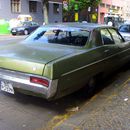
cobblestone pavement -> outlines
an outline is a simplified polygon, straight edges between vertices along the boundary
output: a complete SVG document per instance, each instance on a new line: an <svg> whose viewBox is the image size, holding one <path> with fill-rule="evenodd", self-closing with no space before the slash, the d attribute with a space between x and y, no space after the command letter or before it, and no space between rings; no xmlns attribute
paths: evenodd
<svg viewBox="0 0 130 130"><path fill-rule="evenodd" d="M51 122L44 130L51 130L49 129L58 130L130 130L130 71L126 73L121 73L115 78L117 78L112 84L108 85L108 87L103 89L100 93L97 94L93 97L80 108L79 111L76 112L70 116L67 117L68 114L69 116L69 113L66 113L63 118L56 123L56 119L52 119L54 123ZM52 128L51 126L52 124Z"/></svg>

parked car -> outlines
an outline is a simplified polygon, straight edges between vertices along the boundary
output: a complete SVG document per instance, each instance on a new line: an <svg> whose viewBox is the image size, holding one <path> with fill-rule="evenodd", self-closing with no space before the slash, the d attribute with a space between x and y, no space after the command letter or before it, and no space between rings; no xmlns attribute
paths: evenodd
<svg viewBox="0 0 130 130"><path fill-rule="evenodd" d="M22 22L21 25L22 26L15 27L11 29L11 34L14 35L20 34L27 35L31 33L33 31L39 27L39 24L35 22L31 21L24 21L26 22Z"/></svg>
<svg viewBox="0 0 130 130"><path fill-rule="evenodd" d="M66 95L78 90L83 87L88 87L90 90L94 85L99 77L103 78L129 61L130 61L130 42L125 42L123 38L117 30L113 27L102 25L88 23L62 23L64 24L59 24L45 25L39 28L30 35L22 42L18 44L16 43L9 45L2 46L0 52L0 70L1 90L14 94L16 90L17 91L30 95L33 95L43 97L47 99L54 99L59 98Z"/></svg>
<svg viewBox="0 0 130 130"><path fill-rule="evenodd" d="M129 41L130 39L130 23L128 24L123 24L119 27L119 31L126 41Z"/></svg>

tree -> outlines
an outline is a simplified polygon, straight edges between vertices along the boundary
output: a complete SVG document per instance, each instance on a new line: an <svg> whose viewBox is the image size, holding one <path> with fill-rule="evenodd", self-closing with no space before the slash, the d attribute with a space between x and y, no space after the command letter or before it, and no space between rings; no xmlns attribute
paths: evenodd
<svg viewBox="0 0 130 130"><path fill-rule="evenodd" d="M43 9L44 19L45 24L48 24L48 20L49 22L48 17L48 0L42 0Z"/></svg>
<svg viewBox="0 0 130 130"><path fill-rule="evenodd" d="M97 7L98 5L101 1L102 0L78 0L79 4L79 8L82 9L84 9L90 7Z"/></svg>
<svg viewBox="0 0 130 130"><path fill-rule="evenodd" d="M66 16L66 14L72 15L73 13L73 12L77 11L80 12L84 9L86 9L88 11L89 8L91 8L91 10L94 14L95 12L92 11L96 8L97 8L98 4L102 1L100 0L68 0L68 9L66 10L64 10ZM91 14L88 13L88 18L90 16L91 18ZM71 17L70 15L69 17Z"/></svg>
<svg viewBox="0 0 130 130"><path fill-rule="evenodd" d="M75 5L78 5L78 8L81 9L85 9L89 7L94 7L98 6L98 4L102 1L100 0L68 0L69 4L69 8L71 9L74 8Z"/></svg>
<svg viewBox="0 0 130 130"><path fill-rule="evenodd" d="M78 0L79 2L79 8L80 10L85 9L87 9L88 19L87 17L88 22L96 22L98 18L97 17L97 10L96 12L97 8L97 7L101 1L102 0Z"/></svg>

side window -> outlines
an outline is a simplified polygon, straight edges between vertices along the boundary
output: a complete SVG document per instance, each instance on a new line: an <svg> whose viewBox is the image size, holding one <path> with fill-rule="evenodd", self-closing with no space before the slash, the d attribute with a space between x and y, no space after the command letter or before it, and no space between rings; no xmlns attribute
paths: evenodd
<svg viewBox="0 0 130 130"><path fill-rule="evenodd" d="M117 43L122 43L123 41L122 37L121 37L115 29L109 29L110 32L116 44Z"/></svg>
<svg viewBox="0 0 130 130"><path fill-rule="evenodd" d="M119 29L120 32L130 32L129 27L128 25L122 25Z"/></svg>
<svg viewBox="0 0 130 130"><path fill-rule="evenodd" d="M102 39L100 33L100 31L95 29L92 33L92 37L91 44L93 46L101 46L102 44Z"/></svg>
<svg viewBox="0 0 130 130"><path fill-rule="evenodd" d="M105 45L114 44L114 42L111 36L111 35L107 29L101 29L100 33L101 31L102 43Z"/></svg>
<svg viewBox="0 0 130 130"><path fill-rule="evenodd" d="M33 27L34 26L37 26L38 24L39 23L32 22Z"/></svg>

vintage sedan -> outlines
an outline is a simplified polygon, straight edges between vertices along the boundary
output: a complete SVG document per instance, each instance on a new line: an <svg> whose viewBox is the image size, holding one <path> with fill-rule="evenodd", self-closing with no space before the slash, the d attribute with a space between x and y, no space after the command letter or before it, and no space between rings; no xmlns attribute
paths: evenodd
<svg viewBox="0 0 130 130"><path fill-rule="evenodd" d="M62 24L52 24L43 26L39 28L29 36L21 43L15 43L0 47L0 70L1 90L7 92L14 94L17 91L21 92L25 94L37 96L42 97L48 99L55 99L64 96L80 89L80 88L89 86L89 90L93 86L95 82L99 77L103 78L113 71L117 69L129 61L130 61L130 42L125 42L119 32L114 28L109 26L96 24L84 23L66 23Z"/></svg>

